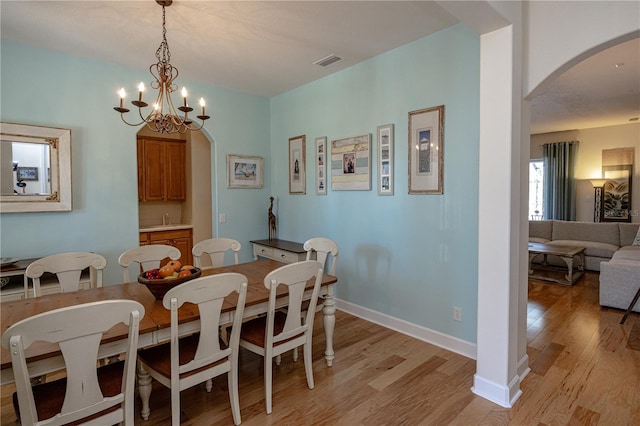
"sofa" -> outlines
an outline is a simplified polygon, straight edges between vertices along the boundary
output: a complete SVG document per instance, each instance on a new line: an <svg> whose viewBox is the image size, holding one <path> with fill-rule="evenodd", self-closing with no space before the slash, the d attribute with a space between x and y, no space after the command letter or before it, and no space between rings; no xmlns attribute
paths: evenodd
<svg viewBox="0 0 640 426"><path fill-rule="evenodd" d="M585 269L593 271L600 271L600 305L622 309L626 309L640 286L640 224L634 223L602 223L549 220L529 221L529 241L567 246L585 247ZM555 256L549 255L548 262L553 265L563 266L564 262ZM633 311L640 312L640 300L634 307Z"/></svg>

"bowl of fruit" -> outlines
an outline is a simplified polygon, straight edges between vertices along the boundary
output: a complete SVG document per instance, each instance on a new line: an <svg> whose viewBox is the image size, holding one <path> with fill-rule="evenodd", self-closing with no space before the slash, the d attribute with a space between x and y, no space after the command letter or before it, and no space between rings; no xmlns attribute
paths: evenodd
<svg viewBox="0 0 640 426"><path fill-rule="evenodd" d="M146 286L157 300L162 300L167 291L176 286L190 280L201 276L202 270L191 265L183 265L178 261L172 260L158 269L154 269L143 272L138 277L138 282Z"/></svg>

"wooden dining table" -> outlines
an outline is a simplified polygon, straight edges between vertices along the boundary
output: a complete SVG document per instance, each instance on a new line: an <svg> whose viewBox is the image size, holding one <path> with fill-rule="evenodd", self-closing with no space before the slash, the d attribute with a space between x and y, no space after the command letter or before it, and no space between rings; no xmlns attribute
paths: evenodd
<svg viewBox="0 0 640 426"><path fill-rule="evenodd" d="M12 325L21 320L40 313L60 308L102 300L123 299L139 301L145 308L145 314L140 323L138 347L144 348L170 340L170 311L164 308L161 300L156 300L146 286L137 282L132 282L67 293L55 294L16 301L4 302L0 304L0 326L3 333ZM286 264L268 259L254 261L210 269L202 271L202 276L231 272L241 273L247 277L248 285L244 314L245 319L267 312L269 293L263 283L266 274ZM35 342L26 351L31 377L38 377L64 368L64 361L57 345L41 342ZM333 298L333 287L337 280L335 276L324 274L320 293L323 297L323 323L326 340L325 359L328 366L332 366L334 357L333 344L333 336L335 324L335 302ZM128 329L123 323L109 330L103 337L99 351L99 359L108 358L125 352ZM180 335L186 335L199 330L199 315L197 305L185 304L179 311ZM14 381L9 350L2 348L0 352L0 385ZM147 372L139 368L138 373L139 391L143 400L143 417L148 417L148 396L151 386L151 380ZM238 295L233 294L224 301L221 322L232 322ZM277 308L287 306L286 289L282 290L276 304ZM313 281L309 281L305 297L310 299Z"/></svg>

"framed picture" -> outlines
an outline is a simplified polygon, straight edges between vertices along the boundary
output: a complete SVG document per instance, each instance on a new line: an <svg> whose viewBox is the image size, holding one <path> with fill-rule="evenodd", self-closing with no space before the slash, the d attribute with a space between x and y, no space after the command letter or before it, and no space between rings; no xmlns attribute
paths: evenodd
<svg viewBox="0 0 640 426"><path fill-rule="evenodd" d="M262 188L264 180L264 162L262 157L235 155L227 155L227 188Z"/></svg>
<svg viewBox="0 0 640 426"><path fill-rule="evenodd" d="M36 167L17 167L16 171L17 173L17 178L18 180L29 181L38 181L38 168Z"/></svg>
<svg viewBox="0 0 640 426"><path fill-rule="evenodd" d="M408 149L408 160L409 164L408 175L408 194L443 194L443 162L444 140L444 105L430 108L409 112Z"/></svg>
<svg viewBox="0 0 640 426"><path fill-rule="evenodd" d="M378 195L394 195L394 185L393 181L394 171L394 124L389 124L387 125L379 126L377 129L378 151L379 164L378 173Z"/></svg>
<svg viewBox="0 0 640 426"><path fill-rule="evenodd" d="M603 166L602 170L605 181L603 187L601 207L601 220L604 222L631 222L631 213L630 215L631 204L633 165L619 165L617 166Z"/></svg>
<svg viewBox="0 0 640 426"><path fill-rule="evenodd" d="M326 147L327 137L319 137L315 139L316 149L315 153L316 155L316 194L321 195L327 195L326 180Z"/></svg>
<svg viewBox="0 0 640 426"><path fill-rule="evenodd" d="M363 135L334 140L331 141L331 190L371 190L371 134Z"/></svg>
<svg viewBox="0 0 640 426"><path fill-rule="evenodd" d="M305 162L305 148L306 136L304 135L289 138L289 194L306 194L306 182L305 177L306 173Z"/></svg>

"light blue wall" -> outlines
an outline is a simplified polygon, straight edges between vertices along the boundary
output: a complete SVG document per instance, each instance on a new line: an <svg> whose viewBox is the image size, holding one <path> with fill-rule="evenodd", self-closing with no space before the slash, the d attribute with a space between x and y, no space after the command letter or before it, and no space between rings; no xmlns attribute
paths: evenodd
<svg viewBox="0 0 640 426"><path fill-rule="evenodd" d="M211 117L204 130L213 143L214 227L218 236L232 236L243 243L242 260L250 260L250 239L267 237L266 216L269 195L275 195L280 238L301 241L313 236L327 236L340 244L338 296L342 299L474 343L476 334L477 261L479 38L460 24L269 100L184 80L191 93L205 97ZM96 251L105 255L109 263L104 283L121 281L117 258L122 251L138 244L135 128L124 125L112 108L117 102L116 90L123 84L131 90L148 72L92 61L2 40L1 60L2 84L0 117L2 121L70 128L72 132L73 190L73 212L0 214L0 251L3 257L35 257L63 251ZM328 136L328 140L367 133L375 134L377 125L395 123L395 196L378 197L373 173L372 191L329 191L327 196L315 196L313 150L315 137ZM407 195L407 112L445 104L444 195ZM256 155L265 157L265 185L264 189L226 189L226 154ZM307 138L307 195L288 195L288 138L304 133ZM452 306L463 308L464 322L452 321ZM214 223L218 213L227 214L227 224ZM372 162L378 161L374 137ZM188 71L182 71L181 79L188 78Z"/></svg>
<svg viewBox="0 0 640 426"><path fill-rule="evenodd" d="M396 49L355 66L271 99L271 141L272 187L277 201L280 238L301 241L314 236L324 236L335 240L340 246L337 294L340 299L471 342L476 340L477 286L477 239L479 107L479 37L463 25L457 25ZM395 124L395 196L378 196L374 170L371 191L331 191L325 196L315 195L314 139L326 135L329 140L368 133L372 134L373 165L377 160L376 126L389 123ZM445 109L444 162L444 195L408 195L408 112L443 104ZM306 134L307 195L289 195L288 190L288 138ZM453 306L462 307L464 321L455 323L452 319Z"/></svg>
<svg viewBox="0 0 640 426"><path fill-rule="evenodd" d="M151 77L146 69L136 70L66 55L2 39L1 44L1 101L0 120L8 122L70 128L72 132L72 161L73 211L58 213L17 213L0 215L0 251L3 257L21 258L42 256L63 251L97 251L108 259L105 284L121 282L122 277L117 262L120 253L138 244L138 215L135 128L123 124L113 108L118 101L116 92L121 85L128 87L130 94L140 80L149 81ZM226 189L226 153L269 156L269 99L187 81L188 71L182 70L180 80L194 95L203 96L208 102L207 111L212 117L205 126L206 133L214 145L212 152L216 210L227 214L227 223L214 226L220 236L233 236L243 243L242 260L251 259L249 239L267 236L266 215L270 196L269 178L262 190Z"/></svg>

